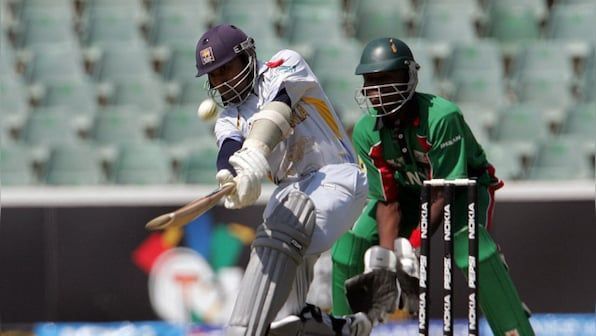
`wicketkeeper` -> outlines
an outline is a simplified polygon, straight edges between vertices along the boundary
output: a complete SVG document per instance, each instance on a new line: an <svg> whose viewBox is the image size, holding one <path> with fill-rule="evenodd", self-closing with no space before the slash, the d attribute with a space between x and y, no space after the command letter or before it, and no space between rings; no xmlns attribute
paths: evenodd
<svg viewBox="0 0 596 336"><path fill-rule="evenodd" d="M495 335L533 335L528 314L524 308L497 247L486 229L490 229L494 203L493 192L504 184L495 176L482 148L476 140L458 107L454 103L435 95L416 92L418 66L409 47L398 38L381 38L369 42L364 49L355 74L363 76L363 86L356 91L356 99L366 113L356 124L353 134L353 140L358 155L367 174L369 186L368 203L352 229L335 244L332 251L333 267L333 314L350 314L354 305L366 305L350 295L346 296L345 280L350 290L359 289L365 292L372 282L374 270L359 276L363 272L365 252L373 247L369 254L385 255L384 259L397 260L396 273L402 292L398 304L413 313L417 310L417 269L412 264L413 251L420 246L419 216L420 212L420 193L423 180L432 179L476 178L478 183L477 220L479 224L479 297L481 307ZM455 216L453 223L456 265L467 275L468 251L465 190L455 193ZM440 190L435 190L431 205L431 229L436 229L442 218L442 210L445 201ZM411 246L402 240L395 244L397 237L409 238ZM384 290L393 284L375 285ZM395 249L400 253L392 257Z"/></svg>

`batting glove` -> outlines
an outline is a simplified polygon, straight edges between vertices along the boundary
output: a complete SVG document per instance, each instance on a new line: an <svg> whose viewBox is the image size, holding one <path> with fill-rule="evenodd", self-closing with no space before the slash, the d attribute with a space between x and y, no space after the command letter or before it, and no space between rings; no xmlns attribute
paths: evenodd
<svg viewBox="0 0 596 336"><path fill-rule="evenodd" d="M226 169L219 170L216 175L216 178L220 186L222 186L227 183L234 182L234 177L230 171ZM237 193L234 190L224 197L224 206L229 209L233 209L238 208L239 201Z"/></svg>
<svg viewBox="0 0 596 336"><path fill-rule="evenodd" d="M261 186L262 180L269 170L269 165L263 153L255 148L249 147L244 147L231 156L229 161L237 173L237 176L233 179L236 184L234 193L237 200L233 205L229 204L235 208L242 208L254 204L260 195L261 191Z"/></svg>

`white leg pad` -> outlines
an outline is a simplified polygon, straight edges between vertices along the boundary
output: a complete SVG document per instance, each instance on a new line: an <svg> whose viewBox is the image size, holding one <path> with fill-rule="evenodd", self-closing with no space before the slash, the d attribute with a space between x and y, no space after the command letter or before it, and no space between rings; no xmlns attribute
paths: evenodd
<svg viewBox="0 0 596 336"><path fill-rule="evenodd" d="M287 197L273 210L271 214L257 230L256 238L252 245L252 250L250 258L230 320L226 333L227 336L261 336L266 334L269 326L288 297L296 276L296 270L301 263L305 252L309 246L316 219L316 214L314 204L306 194L296 190L289 193Z"/></svg>

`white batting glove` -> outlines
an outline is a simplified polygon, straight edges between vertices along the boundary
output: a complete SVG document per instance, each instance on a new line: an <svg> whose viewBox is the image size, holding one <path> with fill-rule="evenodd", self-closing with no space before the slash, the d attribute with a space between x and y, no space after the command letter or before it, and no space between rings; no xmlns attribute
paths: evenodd
<svg viewBox="0 0 596 336"><path fill-rule="evenodd" d="M255 148L249 147L244 147L231 156L229 161L236 171L237 175L234 179L236 186L235 191L238 202L234 204L236 208L242 208L254 204L260 195L261 191L261 186L262 180L269 170L269 165L263 153Z"/></svg>
<svg viewBox="0 0 596 336"><path fill-rule="evenodd" d="M234 177L231 172L227 169L222 169L216 173L216 178L220 186L230 182L234 182ZM239 202L237 192L236 194L235 190L224 197L224 206L229 209L233 209L238 208Z"/></svg>

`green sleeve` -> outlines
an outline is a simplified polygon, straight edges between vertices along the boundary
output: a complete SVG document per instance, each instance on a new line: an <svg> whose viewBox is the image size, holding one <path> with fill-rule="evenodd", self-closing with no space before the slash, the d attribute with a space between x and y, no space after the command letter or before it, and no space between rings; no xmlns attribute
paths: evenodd
<svg viewBox="0 0 596 336"><path fill-rule="evenodd" d="M353 133L353 141L361 166L365 170L367 177L369 189L368 198L372 200L393 202L397 200L397 188L394 176L394 171L382 157L382 145L378 133L372 130L372 126L366 123L360 122L355 127Z"/></svg>
<svg viewBox="0 0 596 336"><path fill-rule="evenodd" d="M432 178L452 179L461 178L465 178L468 176L467 165L467 143L473 141L473 137L462 116L459 112L446 115L438 121L430 131L432 148L428 153L431 166L431 174Z"/></svg>

